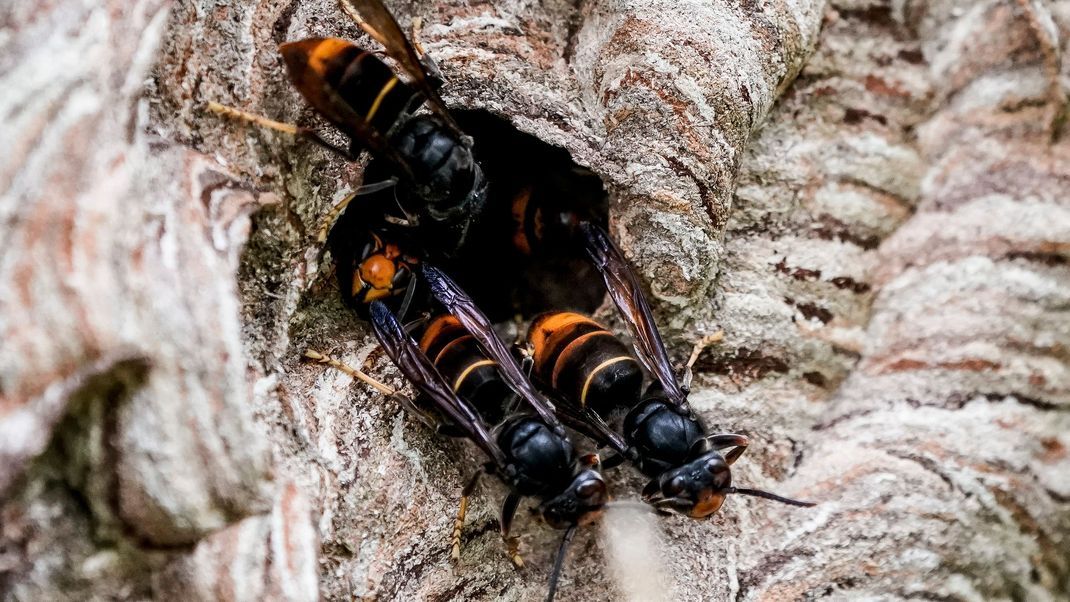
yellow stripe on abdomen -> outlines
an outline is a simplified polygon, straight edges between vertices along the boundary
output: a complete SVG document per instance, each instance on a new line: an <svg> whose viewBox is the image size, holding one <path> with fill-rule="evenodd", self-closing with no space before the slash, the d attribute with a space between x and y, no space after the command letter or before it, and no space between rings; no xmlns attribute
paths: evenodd
<svg viewBox="0 0 1070 602"><path fill-rule="evenodd" d="M375 99L365 117L365 120L370 123L386 96L398 82L398 78L395 76L390 79L381 89L378 95Z"/></svg>
<svg viewBox="0 0 1070 602"><path fill-rule="evenodd" d="M622 361L636 361L632 356L617 356L603 362L594 368L588 375L585 381L581 392L580 401L581 407L586 407L586 399L590 385L599 372L612 365Z"/></svg>
<svg viewBox="0 0 1070 602"><path fill-rule="evenodd" d="M493 360L486 359L474 362L467 367L465 369L456 379L453 386L453 392L457 393L466 377L474 370L481 367L496 364Z"/></svg>

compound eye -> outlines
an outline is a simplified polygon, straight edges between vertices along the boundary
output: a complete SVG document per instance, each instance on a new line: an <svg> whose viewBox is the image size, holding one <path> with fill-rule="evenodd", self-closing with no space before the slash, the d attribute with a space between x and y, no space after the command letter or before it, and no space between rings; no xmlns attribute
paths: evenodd
<svg viewBox="0 0 1070 602"><path fill-rule="evenodd" d="M579 496L585 498L592 497L597 494L602 490L602 484L596 481L587 481L578 486L576 491Z"/></svg>
<svg viewBox="0 0 1070 602"><path fill-rule="evenodd" d="M709 473L714 474L725 471L727 468L726 464L719 458L711 458L705 463L705 468Z"/></svg>
<svg viewBox="0 0 1070 602"><path fill-rule="evenodd" d="M676 476L665 486L665 493L671 496L676 496L684 490L686 483L686 478L683 476Z"/></svg>

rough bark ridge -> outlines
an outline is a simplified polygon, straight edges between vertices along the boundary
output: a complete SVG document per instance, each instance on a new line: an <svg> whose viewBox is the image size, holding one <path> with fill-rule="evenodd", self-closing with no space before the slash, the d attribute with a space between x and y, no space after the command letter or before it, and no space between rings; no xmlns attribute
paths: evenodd
<svg viewBox="0 0 1070 602"><path fill-rule="evenodd" d="M794 482L806 493L826 500L814 514L792 513L779 526L780 538L747 528L734 567L736 597L782 599L828 594L961 599L1045 599L1067 595L1068 460L1067 263L1070 217L1064 195L1067 148L1059 130L1065 109L1062 57L1066 3L990 2L898 3L833 2L817 52L744 157L728 239L729 258L717 285L719 314L730 337L705 366L719 376L698 407L729 413L724 423L779 440L807 440L796 449Z"/></svg>
<svg viewBox="0 0 1070 602"><path fill-rule="evenodd" d="M813 511L795 511L735 497L709 524L663 520L673 557L672 599L794 599L836 595L965 599L1066 597L1070 580L1065 551L1070 530L1070 315L1070 209L1064 196L1070 165L1063 134L1069 2L1009 0L915 2L868 0L685 3L587 2L392 5L403 20L423 16L425 43L449 77L448 102L499 113L600 173L614 197L614 231L651 285L663 320L681 349L697 331L723 327L727 341L703 355L694 403L712 427L748 433L754 446L738 464L736 481L822 501ZM143 2L2 8L1 108L11 131L0 168L0 331L0 591L16 598L105 597L472 599L540 598L555 534L525 519L519 523L531 568L518 575L501 556L492 501L501 491L488 485L470 513L462 563L451 570L445 550L457 493L474 451L436 438L348 378L296 361L305 346L324 348L402 384L323 277L313 234L328 206L360 182L361 169L279 136L222 122L200 110L205 100L228 102L282 119L315 122L283 77L277 42L316 35L360 36L332 2ZM591 530L578 537L562 587L562 599L613 599L615 589ZM620 492L635 492L638 480L623 473L613 480ZM824 17L816 52L803 66Z"/></svg>

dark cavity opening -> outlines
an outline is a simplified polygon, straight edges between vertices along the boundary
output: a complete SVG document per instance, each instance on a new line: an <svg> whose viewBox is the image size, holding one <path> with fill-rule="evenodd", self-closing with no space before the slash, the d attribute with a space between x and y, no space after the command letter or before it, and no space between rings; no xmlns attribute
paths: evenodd
<svg viewBox="0 0 1070 602"><path fill-rule="evenodd" d="M599 306L605 294L601 279L576 241L574 227L578 220L587 219L606 227L608 211L608 196L600 178L591 171L576 164L565 149L548 144L534 136L520 131L505 119L482 110L466 110L453 113L463 130L473 138L475 153L490 183L487 207L460 256L446 267L494 321L510 319L519 314L525 319L548 310L569 310L591 313Z"/></svg>
<svg viewBox="0 0 1070 602"><path fill-rule="evenodd" d="M469 230L460 249L451 258L434 260L471 295L483 311L495 322L510 321L518 315L525 319L548 310L567 310L591 313L600 305L604 294L602 282L576 238L575 226L584 219L606 226L608 198L600 177L575 163L565 149L547 144L534 136L521 132L504 119L482 110L462 110L452 113L464 131L474 139L474 152L488 182L488 194L485 208ZM336 227L343 232L360 231L349 223L370 219L369 215L348 209ZM389 176L387 166L373 159L365 172L365 182L376 182ZM372 200L361 200L362 211L383 212ZM389 208L395 203L392 191L380 194ZM347 251L335 246L336 259Z"/></svg>
<svg viewBox="0 0 1070 602"><path fill-rule="evenodd" d="M486 205L463 238L460 248L446 260L440 255L432 259L462 286L495 323L513 320L518 314L525 320L548 310L567 310L591 313L600 305L605 289L578 239L577 223L585 219L607 227L608 197L599 176L573 162L567 151L519 130L504 119L483 110L460 110L452 112L462 130L474 140L473 150L488 182ZM343 264L360 255L363 239L348 234L363 231L385 213L398 213L394 189L388 189L352 203L334 226L340 237L332 236L332 252ZM365 183L384 181L392 172L386 164L373 157L365 171ZM410 309L421 310L430 292L420 289ZM342 291L349 291L353 281L344 279L348 272L341 268L338 281ZM414 241L416 248L429 241ZM356 303L357 312L367 309Z"/></svg>

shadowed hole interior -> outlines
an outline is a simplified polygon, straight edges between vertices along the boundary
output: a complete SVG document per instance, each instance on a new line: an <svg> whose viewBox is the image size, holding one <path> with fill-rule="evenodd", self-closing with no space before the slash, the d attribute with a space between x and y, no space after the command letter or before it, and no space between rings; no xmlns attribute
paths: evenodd
<svg viewBox="0 0 1070 602"><path fill-rule="evenodd" d="M489 182L487 205L482 215L473 226L460 253L441 267L465 289L494 322L509 320L519 314L525 319L547 310L569 310L591 313L601 302L605 291L600 277L588 261L582 248L566 234L577 220L585 218L606 227L608 197L600 178L591 171L576 164L567 151L518 130L504 119L485 111L463 110L453 113L463 130L474 139L475 154ZM375 174L379 168L374 159L365 174Z"/></svg>

